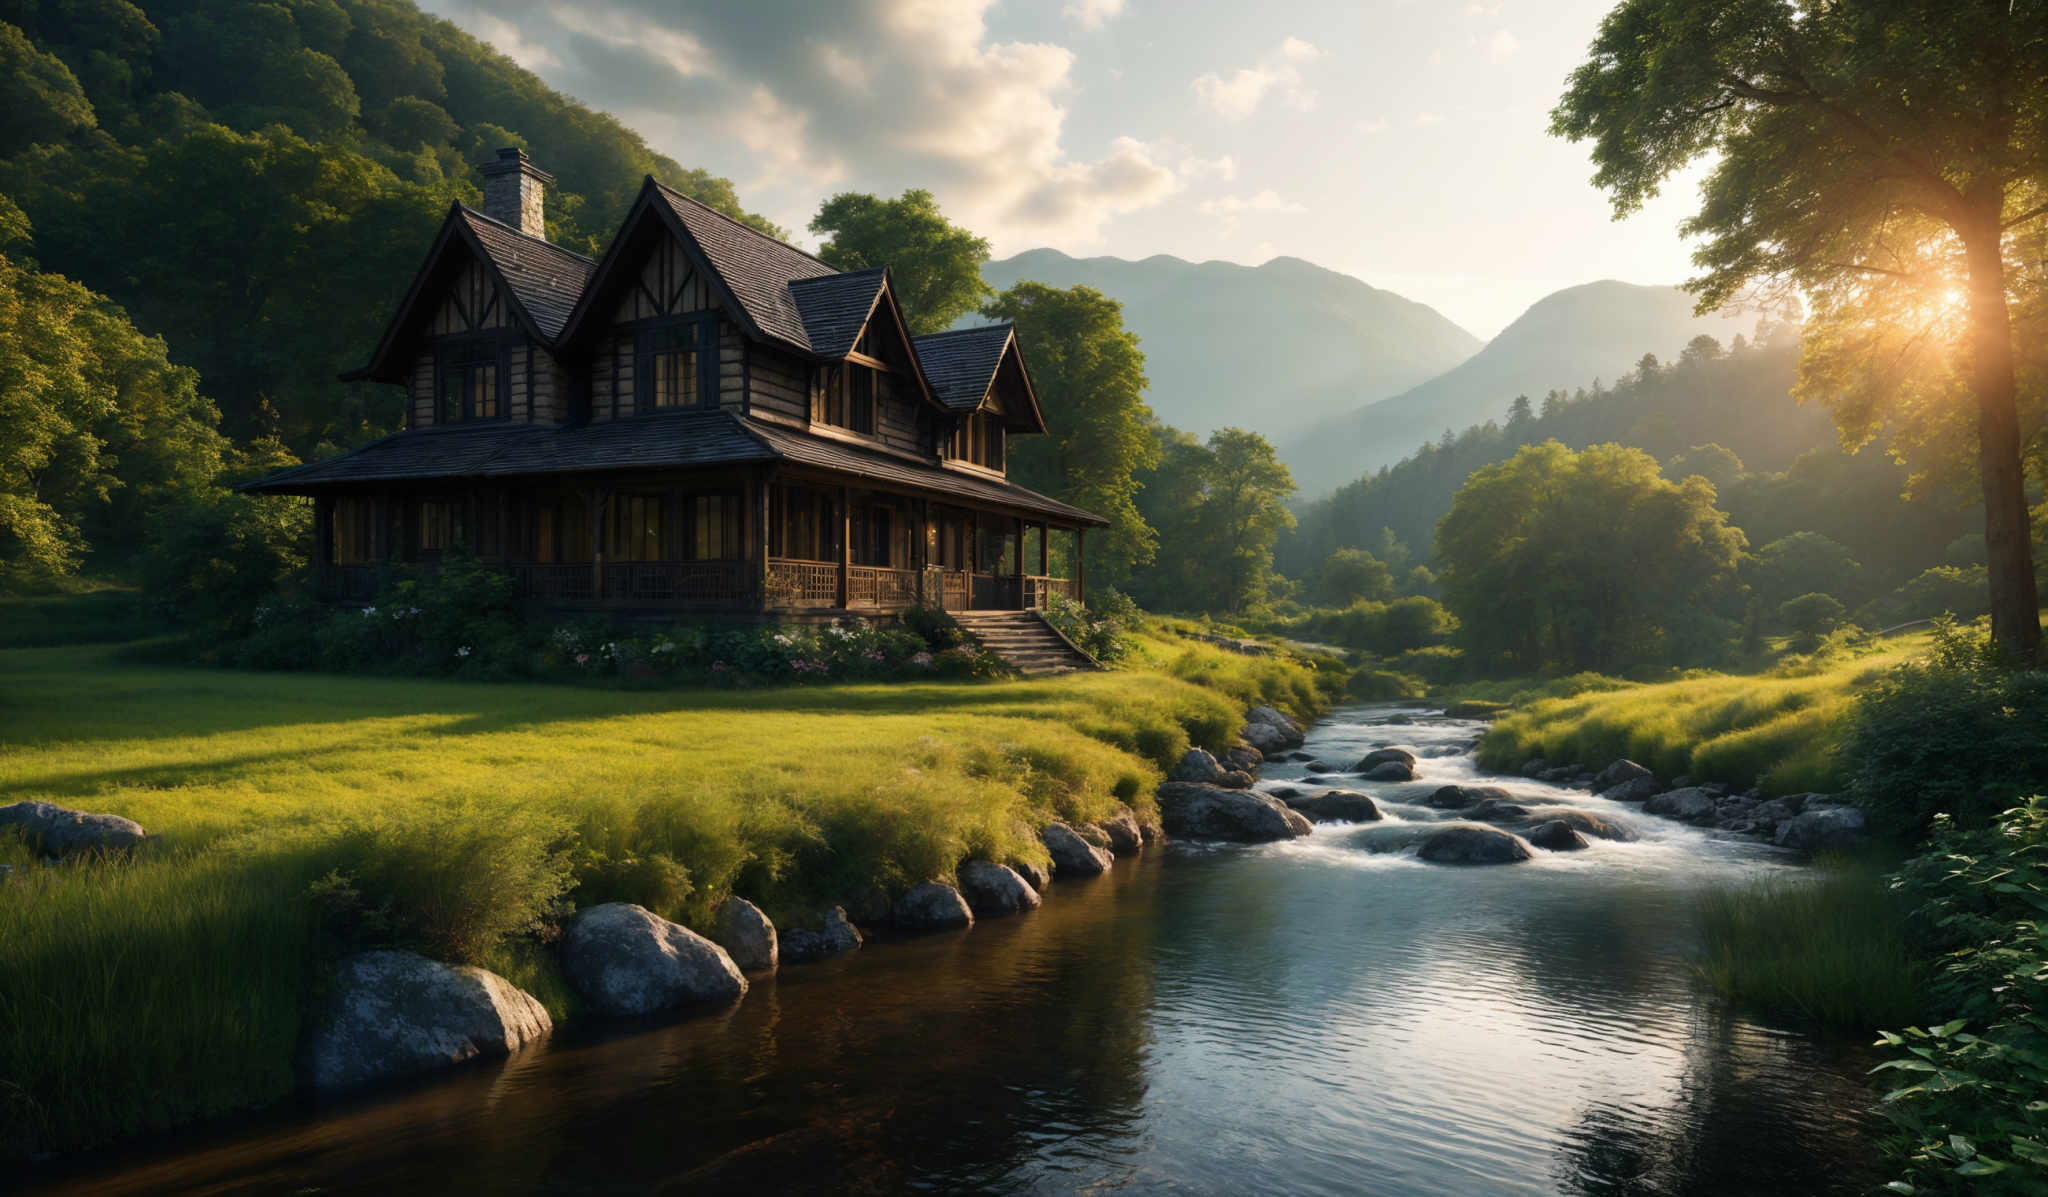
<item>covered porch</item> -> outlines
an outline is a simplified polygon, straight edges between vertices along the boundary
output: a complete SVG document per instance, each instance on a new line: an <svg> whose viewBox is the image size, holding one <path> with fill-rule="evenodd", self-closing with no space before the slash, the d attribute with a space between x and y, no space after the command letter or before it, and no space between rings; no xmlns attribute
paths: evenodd
<svg viewBox="0 0 2048 1197"><path fill-rule="evenodd" d="M1054 515L822 474L776 470L671 472L637 477L501 479L484 484L370 488L315 496L317 577L324 593L336 600L369 602L398 571L432 569L457 551L509 574L519 597L545 606L642 613L681 612L784 615L890 614L918 603L954 611L1043 609L1055 594L1079 602L1085 592L1085 526Z"/></svg>

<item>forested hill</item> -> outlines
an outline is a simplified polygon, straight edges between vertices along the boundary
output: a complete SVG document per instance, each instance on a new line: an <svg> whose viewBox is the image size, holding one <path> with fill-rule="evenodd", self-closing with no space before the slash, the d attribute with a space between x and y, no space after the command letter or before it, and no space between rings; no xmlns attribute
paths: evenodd
<svg viewBox="0 0 2048 1197"><path fill-rule="evenodd" d="M1879 593L1944 560L1949 543L1975 528L1974 515L1944 501L1903 502L1906 471L1874 447L1852 456L1841 452L1827 411L1789 399L1800 355L1794 330L1783 327L1763 344L1696 342L1671 363L1642 363L1610 387L1536 395L1524 409L1510 397L1487 422L1446 437L1300 511L1298 526L1278 547L1279 568L1289 576L1305 577L1339 548L1382 550L1386 528L1419 558L1429 557L1437 523L1474 470L1511 457L1520 446L1555 439L1574 449L1609 441L1644 449L1664 463L1667 478L1699 473L1717 486L1720 504L1748 537L1752 551L1794 531L1816 532L1848 547L1869 573L1868 583Z"/></svg>
<svg viewBox="0 0 2048 1197"><path fill-rule="evenodd" d="M1217 260L1195 263L1162 254L1137 261L1106 257L1080 259L1042 248L984 265L982 277L999 291L1025 279L1063 288L1085 283L1122 303L1125 325L1139 336L1146 355L1149 404L1163 421L1203 436L1221 426L1244 426L1277 441L1322 419L1406 389L1453 367L1479 349L1479 340L1427 306L1296 258L1278 257L1256 268Z"/></svg>
<svg viewBox="0 0 2048 1197"><path fill-rule="evenodd" d="M730 183L662 157L614 118L579 105L450 23L421 13L409 0L0 0L0 190L27 212L35 239L26 256L115 299L144 331L166 337L173 360L196 367L235 436L277 433L302 455L391 428L398 419L397 401L377 389L336 383L336 373L361 364L410 279L449 201L479 202L474 166L499 146L521 145L558 180L548 204L550 238L591 255L600 252L643 176L650 173L725 211L744 217Z"/></svg>
<svg viewBox="0 0 2048 1197"><path fill-rule="evenodd" d="M1756 319L1696 318L1691 297L1676 288L1641 286L1608 280L1565 289L1540 300L1476 354L1453 369L1395 397L1375 403L1360 395L1352 410L1277 442L1303 496L1313 497L1399 460L1444 433L1500 415L1511 397L1579 386L1596 378L1615 378L1648 352L1670 359L1696 335L1707 334L1727 344L1736 334L1750 332Z"/></svg>

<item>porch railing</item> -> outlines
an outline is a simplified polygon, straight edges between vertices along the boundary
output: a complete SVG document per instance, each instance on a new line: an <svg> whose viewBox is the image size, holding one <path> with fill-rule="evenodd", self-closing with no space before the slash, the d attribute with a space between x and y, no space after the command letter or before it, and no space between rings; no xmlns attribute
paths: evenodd
<svg viewBox="0 0 2048 1197"><path fill-rule="evenodd" d="M1023 606L1032 609L1047 609L1050 605L1050 597L1055 595L1070 601L1079 601L1078 588L1073 579L1044 575L1026 575L1023 579Z"/></svg>
<svg viewBox="0 0 2048 1197"><path fill-rule="evenodd" d="M836 563L771 557L768 562L767 601L768 606L798 607L838 606L838 567Z"/></svg>
<svg viewBox="0 0 2048 1197"><path fill-rule="evenodd" d="M920 574L918 570L887 567L851 566L848 575L848 606L884 609L900 609L920 601Z"/></svg>
<svg viewBox="0 0 2048 1197"><path fill-rule="evenodd" d="M583 602L593 600L596 584L590 564L567 564L516 563L504 567L513 579L516 593L521 597L548 601Z"/></svg>
<svg viewBox="0 0 2048 1197"><path fill-rule="evenodd" d="M603 568L604 599L609 602L729 606L741 604L752 597L751 578L744 562L734 561L707 562L635 562L607 563Z"/></svg>

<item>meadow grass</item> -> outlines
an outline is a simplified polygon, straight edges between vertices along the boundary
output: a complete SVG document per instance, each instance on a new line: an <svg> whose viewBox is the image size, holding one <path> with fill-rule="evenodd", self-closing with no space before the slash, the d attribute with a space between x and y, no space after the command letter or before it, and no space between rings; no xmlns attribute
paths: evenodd
<svg viewBox="0 0 2048 1197"><path fill-rule="evenodd" d="M1776 1013L1864 1031L1874 1027L1904 1025L1918 1018L1915 953L1904 931L1907 921L1903 902L1888 886L1883 871L1869 861L1822 861L1815 876L1757 882L1710 892L1703 906L1708 948L1700 973L1714 988L1739 1001Z"/></svg>
<svg viewBox="0 0 2048 1197"><path fill-rule="evenodd" d="M1823 662L1802 662L1754 675L1710 674L1651 684L1628 684L1536 701L1500 718L1482 741L1478 758L1488 768L1512 772L1529 758L1599 768L1619 758L1632 759L1668 778L1683 775L1741 786L1758 785L1768 794L1838 790L1847 780L1837 751L1858 691L1891 668L1927 650L1929 638L1919 635L1887 641L1873 651Z"/></svg>
<svg viewBox="0 0 2048 1197"><path fill-rule="evenodd" d="M976 858L1046 863L1036 830L1054 818L1092 822L1124 802L1149 814L1158 777L1190 745L1225 748L1251 702L1271 702L1305 716L1320 710L1319 686L1302 667L1146 636L1134 668L1041 680L864 684L752 690L623 691L559 685L462 683L133 665L107 646L0 650L0 795L130 816L153 832L150 846L130 861L41 868L17 845L0 845L15 873L0 885L0 1147L66 1149L281 1097L292 1088L291 1052L333 953L368 939L425 946L502 971L564 1016L575 1008L542 940L565 906L631 896L701 929L726 895L738 892L782 918L875 886L894 892ZM338 934L323 905L340 896L368 910Z"/></svg>

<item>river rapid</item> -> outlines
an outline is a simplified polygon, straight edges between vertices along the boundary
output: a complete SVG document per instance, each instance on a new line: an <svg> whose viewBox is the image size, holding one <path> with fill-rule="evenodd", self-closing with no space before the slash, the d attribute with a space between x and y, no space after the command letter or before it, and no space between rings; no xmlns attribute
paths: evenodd
<svg viewBox="0 0 2048 1197"><path fill-rule="evenodd" d="M1389 743L1422 754L1415 784L1330 783L1374 794L1388 817L1378 825L1323 824L1306 840L1255 847L1170 844L1095 880L1054 882L1041 911L945 935L879 941L844 958L759 979L741 1004L721 1014L643 1028L568 1027L544 1047L393 1093L283 1110L42 1174L45 1188L93 1193L636 1193L653 1191L1328 1194L1819 1194L1870 1192L1873 1130L1863 1048L1731 1011L1697 984L1698 900L1709 887L1797 869L1772 848L1731 841L1557 786L1479 775L1468 751L1481 725L1369 706L1338 711L1311 732L1305 751L1342 766ZM1456 781L1503 785L1525 805L1564 805L1626 820L1643 838L1496 867L1436 867L1398 848L1405 825L1443 818L1415 802ZM1273 763L1261 786L1299 783L1300 765Z"/></svg>

